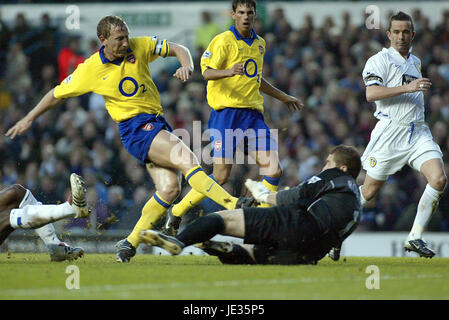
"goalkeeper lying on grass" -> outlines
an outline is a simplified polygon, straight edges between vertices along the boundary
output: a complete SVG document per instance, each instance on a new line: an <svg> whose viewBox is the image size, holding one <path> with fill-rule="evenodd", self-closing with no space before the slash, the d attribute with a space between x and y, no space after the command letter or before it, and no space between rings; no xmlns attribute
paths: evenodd
<svg viewBox="0 0 449 320"><path fill-rule="evenodd" d="M175 255L180 253L184 247L198 243L209 254L218 256L223 263L240 264L314 264L321 259L334 247L340 247L342 242L356 229L361 217L360 194L355 181L361 169L360 156L354 147L340 145L333 148L327 158L322 172L293 188L272 194L263 184L248 179L245 184L258 202L267 203L273 206L268 208L247 208L217 212L201 217L189 225L174 238L153 230L142 231L140 237L143 242L163 248ZM209 240L218 234L244 238L244 245Z"/></svg>

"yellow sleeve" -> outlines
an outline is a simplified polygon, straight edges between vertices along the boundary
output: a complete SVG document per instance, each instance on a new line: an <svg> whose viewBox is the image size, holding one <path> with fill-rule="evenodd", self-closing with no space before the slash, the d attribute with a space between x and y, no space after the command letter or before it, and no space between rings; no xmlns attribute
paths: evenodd
<svg viewBox="0 0 449 320"><path fill-rule="evenodd" d="M223 44L218 37L215 37L209 45L205 52L203 54L201 58L201 69L202 75L209 68L221 70L224 60L226 56L226 48Z"/></svg>
<svg viewBox="0 0 449 320"><path fill-rule="evenodd" d="M158 36L157 36L150 37L145 37L147 43L148 49L148 62L152 62L153 61L160 56L161 57L167 57L170 51L169 44L167 40L163 39L161 40Z"/></svg>
<svg viewBox="0 0 449 320"><path fill-rule="evenodd" d="M85 63L80 63L77 67L73 73L65 78L61 83L54 88L54 97L58 99L62 99L79 96L92 91L91 86L91 80Z"/></svg>

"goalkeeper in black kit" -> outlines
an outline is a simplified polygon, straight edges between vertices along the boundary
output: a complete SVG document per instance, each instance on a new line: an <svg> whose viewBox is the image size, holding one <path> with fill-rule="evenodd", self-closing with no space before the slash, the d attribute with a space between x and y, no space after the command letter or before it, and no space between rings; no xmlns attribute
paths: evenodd
<svg viewBox="0 0 449 320"><path fill-rule="evenodd" d="M360 155L354 147L341 145L335 147L330 151L322 171L296 187L275 193L270 192L262 183L248 179L245 184L257 202L273 205L268 208L254 207L216 212L199 218L187 226L175 238L153 230L142 231L140 237L145 243L161 247L173 254L179 254L184 247L195 244L209 254L217 256L223 263L232 264L315 264L334 248L339 248L343 242L358 226L362 213L359 190L355 181L361 169ZM219 234L243 238L243 244L213 241L209 239Z"/></svg>

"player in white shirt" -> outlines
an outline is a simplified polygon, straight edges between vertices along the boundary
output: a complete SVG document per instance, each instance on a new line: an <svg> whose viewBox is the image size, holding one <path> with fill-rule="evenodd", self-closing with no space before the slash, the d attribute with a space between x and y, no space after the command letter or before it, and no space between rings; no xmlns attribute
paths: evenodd
<svg viewBox="0 0 449 320"><path fill-rule="evenodd" d="M428 182L419 203L413 226L404 244L404 248L408 251L416 251L420 256L432 258L435 254L422 239L422 234L437 206L445 188L447 179L443 168L442 153L439 146L434 142L432 134L424 119L424 94L431 86L430 80L421 76L421 60L411 53L411 43L415 34L411 17L402 11L391 17L387 35L391 43L391 47L383 50L368 59L362 74L366 87L366 97L369 102L375 101L376 105L375 117L379 120L371 134L370 140L361 159L363 166L367 173L364 183L360 188L362 196L362 205L376 196L389 176L395 173L407 165L422 173Z"/></svg>
<svg viewBox="0 0 449 320"><path fill-rule="evenodd" d="M69 200L67 202L57 205L45 205L35 199L31 191L17 184L11 186L0 191L0 245L15 229L34 229L42 239L49 250L51 261L56 261L73 260L83 256L84 252L83 248L71 247L65 243L60 241L56 235L52 222L67 218L86 218L90 215L91 211L86 202L85 196L86 190L82 178L76 174L72 173L70 177L71 193Z"/></svg>

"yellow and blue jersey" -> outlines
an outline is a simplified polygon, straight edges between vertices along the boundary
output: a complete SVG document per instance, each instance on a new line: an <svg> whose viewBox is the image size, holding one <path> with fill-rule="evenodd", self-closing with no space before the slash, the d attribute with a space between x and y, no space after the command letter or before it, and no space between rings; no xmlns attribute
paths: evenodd
<svg viewBox="0 0 449 320"><path fill-rule="evenodd" d="M240 33L236 30L235 26L231 26L230 29L216 36L211 42L201 58L201 64L202 74L209 68L220 70L229 69L233 67L236 63L242 63L244 67L244 75L237 75L217 80L209 80L207 86L207 99L210 106L215 110L221 110L225 108L246 108L253 109L263 112L263 98L259 90L262 76L263 60L265 52L265 40L257 35L253 29L251 38L243 38Z"/></svg>
<svg viewBox="0 0 449 320"><path fill-rule="evenodd" d="M158 91L152 79L148 64L160 56L165 57L169 54L169 45L167 40L160 40L157 36L152 37L139 37L130 39L128 52L125 57L110 62L103 54L103 47L78 66L75 71L54 88L54 97L59 99L77 96L90 92L94 92L104 97L107 110L114 121L121 122L143 113L154 114L162 114L162 108Z"/></svg>

